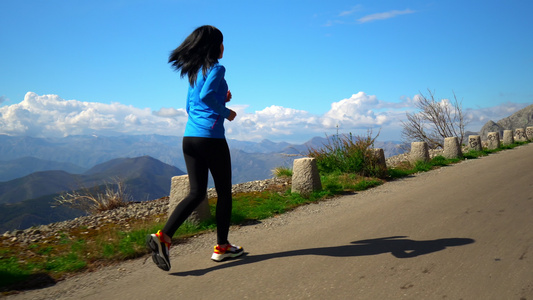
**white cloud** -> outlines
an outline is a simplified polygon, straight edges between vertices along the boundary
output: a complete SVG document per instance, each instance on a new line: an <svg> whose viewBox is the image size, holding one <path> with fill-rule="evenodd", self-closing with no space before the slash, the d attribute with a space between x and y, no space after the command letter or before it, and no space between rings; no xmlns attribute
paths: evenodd
<svg viewBox="0 0 533 300"><path fill-rule="evenodd" d="M326 27L330 27L336 25L353 23L353 19L348 17L352 15L361 10L362 10L362 5L356 5L347 10L341 12L337 15L335 15L333 20L329 20L322 26ZM348 22L347 19L351 19Z"/></svg>
<svg viewBox="0 0 533 300"><path fill-rule="evenodd" d="M158 111L154 111L153 114L157 116L171 118L187 117L187 114L185 110L184 109L166 108L162 108Z"/></svg>
<svg viewBox="0 0 533 300"><path fill-rule="evenodd" d="M183 134L187 116L183 108L163 108L158 111L137 108L119 103L106 104L73 100L64 100L56 95L39 95L29 92L21 103L0 107L0 134L33 136L38 137L55 137L71 135L84 135L155 134L179 136ZM375 133L380 132L380 140L400 140L401 121L405 119L405 111L414 111L418 96L402 98L400 102L391 102L380 100L377 96L359 92L350 97L331 104L330 110L321 115L312 114L306 111L274 105L255 112L247 112L248 106L231 106L237 113L237 118L232 122L225 123L228 138L243 140L256 140L268 139L282 141L305 141L314 136L321 136L342 133L364 134L370 129ZM508 103L489 108L464 109L465 115L470 122L469 130L477 131L489 120L497 121L523 108L526 104Z"/></svg>
<svg viewBox="0 0 533 300"><path fill-rule="evenodd" d="M322 124L327 128L333 128L337 126L345 127L345 126L358 128L362 126L373 127L376 125L381 125L387 119L385 115L382 114L378 115L372 109L378 107L379 101L376 96L369 96L362 92L357 93L359 94L353 94L351 98L342 100L338 102L332 103L331 108L322 118Z"/></svg>
<svg viewBox="0 0 533 300"><path fill-rule="evenodd" d="M514 103L508 102L496 106L484 108L463 108L464 112L465 118L468 122L467 129L473 131L479 131L484 124L491 120L495 122L499 121L511 115L519 110L524 108L531 104L521 103Z"/></svg>
<svg viewBox="0 0 533 300"><path fill-rule="evenodd" d="M365 132L369 129L378 129L385 126L393 125L398 116L406 114L402 111L406 101L399 103L392 103L381 101L375 96L360 92L346 99L331 104L331 109L323 115L314 115L306 111L278 106L271 106L253 113L238 113L238 118L233 122L226 124L227 133L233 138L238 139L258 140L267 138L277 140L289 140L295 136L303 136L310 137L336 133L337 130L344 132L360 133ZM394 110L389 110L393 106Z"/></svg>
<svg viewBox="0 0 533 300"><path fill-rule="evenodd" d="M348 10L344 11L343 11L338 15L341 17L348 16L354 14L354 13L359 11L363 8L362 7L361 5L357 5Z"/></svg>
<svg viewBox="0 0 533 300"><path fill-rule="evenodd" d="M414 13L416 11L414 11L410 9L406 9L402 11L396 10L394 10L386 12L373 14L365 16L359 19L358 20L359 23L364 23L379 20L383 20L392 18L401 15Z"/></svg>
<svg viewBox="0 0 533 300"><path fill-rule="evenodd" d="M151 109L141 109L117 103L107 104L74 100L65 100L56 95L44 95L40 96L29 91L22 102L8 106L0 107L0 133L12 135L25 135L39 137L51 137L73 135L91 134L95 133L111 135L122 134L147 134L151 133L168 134L172 130L183 126L186 121L186 116L184 112L180 114L178 109L173 118L161 117L151 113Z"/></svg>
<svg viewBox="0 0 533 300"><path fill-rule="evenodd" d="M227 133L232 135L235 139L254 140L264 139L271 137L288 136L299 133L303 129L313 125L315 117L305 111L273 105L262 110L251 113L245 113L245 107L231 108L236 110L237 114L237 118L235 121L226 123Z"/></svg>

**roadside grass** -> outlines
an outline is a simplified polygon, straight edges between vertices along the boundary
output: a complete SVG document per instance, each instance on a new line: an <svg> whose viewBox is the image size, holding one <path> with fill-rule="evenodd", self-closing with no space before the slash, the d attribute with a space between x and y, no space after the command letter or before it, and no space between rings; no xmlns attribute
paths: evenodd
<svg viewBox="0 0 533 300"><path fill-rule="evenodd" d="M39 241L27 246L17 242L7 243L0 243L0 291L4 294L9 293L13 285L23 283L34 274L47 274L56 281L80 272L93 270L104 265L109 265L120 261L144 256L149 253L145 246L145 236L163 228L167 215L157 215L144 220L131 219L127 229L111 224L95 229L83 227L70 229L55 237ZM264 219L289 211L299 206L325 200L340 195L348 194L378 186L388 181L427 171L459 162L466 159L475 159L503 150L514 148L529 142L520 142L494 150L470 151L464 154L462 159L447 159L442 156L434 157L430 162L418 162L413 165L406 163L388 169L386 175L375 172L381 176L368 176L368 171L373 168L366 168L359 174L332 168L327 172L321 171L322 190L305 197L290 192L290 187L259 192L240 193L233 196L234 203L231 221L233 225L244 225L257 223ZM187 222L180 227L173 239L174 244L183 243L187 238L217 229L213 218L200 224L194 224ZM210 199L209 203L213 216L217 199ZM284 176L293 172L289 169L285 169L277 175ZM364 145L370 146L369 140L363 140ZM362 147L358 147L364 154L367 148ZM9 237L0 237L0 241L6 241Z"/></svg>
<svg viewBox="0 0 533 300"><path fill-rule="evenodd" d="M281 166L276 168L272 171L274 177L292 177L292 169L291 169L288 167Z"/></svg>

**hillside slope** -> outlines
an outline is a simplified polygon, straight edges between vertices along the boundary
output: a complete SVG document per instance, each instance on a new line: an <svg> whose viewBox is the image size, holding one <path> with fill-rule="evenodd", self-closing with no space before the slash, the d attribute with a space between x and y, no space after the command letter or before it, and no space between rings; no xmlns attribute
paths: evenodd
<svg viewBox="0 0 533 300"><path fill-rule="evenodd" d="M126 186L126 193L131 196L133 201L142 201L156 199L170 195L171 177L185 174L180 169L163 163L149 156L115 159L105 163L97 165L82 175L72 174L62 171L48 171L35 173L15 180L0 183L0 230L24 229L31 226L61 221L82 215L84 213L62 207L53 209L55 199L61 192L108 184L113 184L117 180L123 181Z"/></svg>
<svg viewBox="0 0 533 300"><path fill-rule="evenodd" d="M56 207L53 205L54 199L59 194L53 194L12 204L0 204L0 233L17 229L24 229L39 225L43 225L75 218L86 214L84 212L63 206Z"/></svg>
<svg viewBox="0 0 533 300"><path fill-rule="evenodd" d="M37 198L46 195L65 191L78 189L83 177L81 175L71 174L64 171L40 171L20 178L5 182L0 182L0 203L15 203L30 199Z"/></svg>
<svg viewBox="0 0 533 300"><path fill-rule="evenodd" d="M518 111L510 116L495 122L491 120L486 123L482 128L479 133L482 139L485 141L489 132L500 132L501 135L504 130L513 130L519 128L525 128L529 126L533 126L533 104Z"/></svg>

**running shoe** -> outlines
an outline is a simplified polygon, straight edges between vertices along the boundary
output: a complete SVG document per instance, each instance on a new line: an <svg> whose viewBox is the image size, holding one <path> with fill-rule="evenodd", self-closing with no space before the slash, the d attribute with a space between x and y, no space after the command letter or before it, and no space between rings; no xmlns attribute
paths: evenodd
<svg viewBox="0 0 533 300"><path fill-rule="evenodd" d="M213 260L219 262L225 259L226 258L232 258L237 257L243 254L244 252L243 248L239 246L236 246L231 244L227 244L227 246L223 248L218 246L218 245L214 247L214 252L211 258Z"/></svg>
<svg viewBox="0 0 533 300"><path fill-rule="evenodd" d="M169 271L171 267L170 263L169 256L170 243L164 242L163 234L160 229L156 234L151 234L147 236L146 241L147 248L152 251L152 258L155 264L161 269L165 271Z"/></svg>

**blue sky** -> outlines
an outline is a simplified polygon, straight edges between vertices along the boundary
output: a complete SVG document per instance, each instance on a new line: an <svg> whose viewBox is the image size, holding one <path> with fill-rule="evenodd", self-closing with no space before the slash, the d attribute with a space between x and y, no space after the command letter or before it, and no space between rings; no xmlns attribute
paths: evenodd
<svg viewBox="0 0 533 300"><path fill-rule="evenodd" d="M206 24L217 26L224 34L225 56L220 62L227 68L226 78L233 94L230 106L238 112L237 120L226 125L228 138L262 140L304 141L313 136L335 133L338 127L342 132L362 132L369 128L380 132L381 139L399 140L399 124L407 111L413 111L416 95L429 89L439 98L452 98L454 91L469 114L472 130L478 130L489 119L496 121L517 110L533 103L533 19L533 1L312 1L182 1L174 0L142 1L138 0L110 1L0 1L0 133L14 135L57 136L73 134L135 134L152 133L181 135L186 117L183 112L187 85L167 64L168 54L196 27Z"/></svg>

